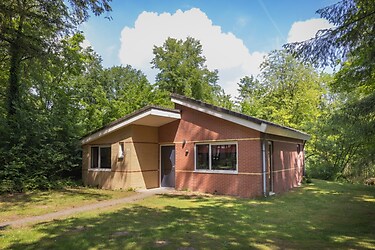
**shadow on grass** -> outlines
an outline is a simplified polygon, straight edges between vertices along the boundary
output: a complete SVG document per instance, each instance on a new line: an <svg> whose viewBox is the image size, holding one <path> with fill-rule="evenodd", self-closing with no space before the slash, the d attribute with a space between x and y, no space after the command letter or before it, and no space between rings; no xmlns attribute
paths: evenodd
<svg viewBox="0 0 375 250"><path fill-rule="evenodd" d="M95 193L91 191L87 191L87 189L83 188L82 189L76 188L72 189L68 188L64 188L56 190L48 191L43 191L23 193L5 194L0 196L0 202L5 204L6 207L8 204L12 206L26 206L33 202L37 203L38 202L42 202L51 197L51 191L55 195L68 195L71 197L80 197L84 196L84 199L90 199L103 200L111 198L111 196L107 194Z"/></svg>
<svg viewBox="0 0 375 250"><path fill-rule="evenodd" d="M84 204L88 202L93 202L111 199L112 195L101 192L96 193L96 190L92 189L68 188L63 189L40 192L42 191L34 192L0 195L0 222L5 221L13 220L29 216L38 215L55 211L59 209L64 209L68 207L74 207L75 205Z"/></svg>
<svg viewBox="0 0 375 250"><path fill-rule="evenodd" d="M135 205L126 207L113 212L100 213L35 225L32 229L41 236L30 244L15 237L7 249L148 249L153 248L174 249L203 249L263 248L268 247L275 249L306 249L335 248L346 249L350 248L361 249L375 247L375 225L374 221L375 202L367 202L356 199L357 195L375 198L375 189L345 192L337 190L329 185L327 189L321 184L307 186L289 193L271 198L250 200L216 196L212 197L180 195L162 195L150 198Z"/></svg>

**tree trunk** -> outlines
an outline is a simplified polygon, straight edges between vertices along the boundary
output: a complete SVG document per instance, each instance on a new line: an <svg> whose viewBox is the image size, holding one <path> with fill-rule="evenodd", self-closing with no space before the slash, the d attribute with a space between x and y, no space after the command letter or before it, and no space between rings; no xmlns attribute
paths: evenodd
<svg viewBox="0 0 375 250"><path fill-rule="evenodd" d="M20 101L20 86L21 64L21 52L17 42L10 44L9 52L10 58L9 79L8 86L7 101L8 115L8 119L9 119L16 114L18 105L19 105Z"/></svg>

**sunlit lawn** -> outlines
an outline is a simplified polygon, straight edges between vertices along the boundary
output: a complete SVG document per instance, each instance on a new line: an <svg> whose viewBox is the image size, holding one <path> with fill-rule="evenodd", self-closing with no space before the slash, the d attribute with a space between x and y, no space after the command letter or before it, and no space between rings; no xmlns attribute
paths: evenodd
<svg viewBox="0 0 375 250"><path fill-rule="evenodd" d="M185 192L180 195L167 195L157 196L132 204L123 205L100 211L79 214L73 218L48 222L26 227L13 229L9 228L0 231L0 244L2 248L11 249L151 249L155 248L168 249L245 249L253 248L268 249L375 249L375 188L357 185L338 184L315 180L312 184L294 190L286 194L274 196L270 198L250 199L241 199L218 196L195 196Z"/></svg>
<svg viewBox="0 0 375 250"><path fill-rule="evenodd" d="M0 222L3 222L18 219L29 216L33 216L62 210L97 202L98 201L120 198L134 194L134 192L104 190L92 188L67 188L59 190L47 191L37 191L24 193L1 195L0 198Z"/></svg>

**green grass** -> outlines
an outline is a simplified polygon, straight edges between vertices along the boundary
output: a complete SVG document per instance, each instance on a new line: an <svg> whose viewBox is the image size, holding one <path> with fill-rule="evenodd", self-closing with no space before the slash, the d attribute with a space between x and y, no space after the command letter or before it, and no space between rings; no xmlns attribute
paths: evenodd
<svg viewBox="0 0 375 250"><path fill-rule="evenodd" d="M77 188L66 188L58 190L48 191L38 191L23 193L9 194L0 196L0 222L2 222L19 219L24 217L40 215L65 209L84 205L100 201L125 197L133 194L133 192L117 191L106 190L91 188L75 187Z"/></svg>
<svg viewBox="0 0 375 250"><path fill-rule="evenodd" d="M162 195L149 198L137 203L118 206L105 210L82 213L71 218L38 224L21 228L6 228L0 231L0 248L9 249L152 249L156 248L167 249L327 249L375 249L375 188L366 186L334 183L315 180L312 184L306 185L283 195L257 199L242 199L219 196L210 196L178 195Z"/></svg>

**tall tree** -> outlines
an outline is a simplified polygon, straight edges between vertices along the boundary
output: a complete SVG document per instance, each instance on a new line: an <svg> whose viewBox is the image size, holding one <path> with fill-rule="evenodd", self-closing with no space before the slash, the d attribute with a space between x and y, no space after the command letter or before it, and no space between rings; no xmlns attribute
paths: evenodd
<svg viewBox="0 0 375 250"><path fill-rule="evenodd" d="M80 45L84 38L78 31L78 25L88 19L90 11L96 15L110 10L109 0L73 0L67 1L59 0L55 1L37 0L10 0L0 2L0 80L1 97L0 134L0 192L4 190L16 190L21 191L25 188L47 188L51 186L54 180L73 168L78 166L79 152L77 141L79 137L79 126L76 122L81 107L77 100L76 92L77 88L70 81L84 70L84 62L90 55L89 51L84 51Z"/></svg>
<svg viewBox="0 0 375 250"><path fill-rule="evenodd" d="M340 139L335 141L335 147L344 149L353 147L357 149L355 154L349 157L346 150L341 150L340 156L350 160L338 162L346 162L341 169L360 169L364 166L369 166L370 172L375 173L375 74L375 2L366 0L343 0L337 3L319 10L316 12L333 24L333 28L319 31L315 38L306 41L284 45L286 49L303 60L311 62L318 66L334 66L339 70L335 75L335 80L331 86L334 92L343 97L343 102L334 112L331 117L333 123L327 122L327 124L335 124L336 130L330 132ZM341 176L346 171L340 171Z"/></svg>
<svg viewBox="0 0 375 250"><path fill-rule="evenodd" d="M82 49L80 44L83 40L83 36L78 34L61 42L63 46L59 61L49 57L47 61L32 59L23 62L24 73L22 79L22 100L14 117L14 127L9 125L9 117L0 116L0 191L21 191L25 189L42 188L48 188L53 186L55 181L78 166L80 158L78 140L80 136L80 125L77 121L81 112L81 107L78 102L79 85L75 86L71 80L81 73L83 69L83 61L87 60L89 52Z"/></svg>
<svg viewBox="0 0 375 250"><path fill-rule="evenodd" d="M318 66L337 66L339 70L335 77L336 79L332 85L334 92L351 93L350 103L347 111L352 110L366 118L368 121L373 123L373 127L375 130L375 123L372 122L375 117L375 30L374 26L375 20L375 2L366 0L343 0L335 4L324 8L317 11L321 16L331 22L335 27L319 31L315 38L305 41L285 45L285 48L301 59L311 62Z"/></svg>
<svg viewBox="0 0 375 250"><path fill-rule="evenodd" d="M78 85L78 90L80 98L81 114L81 120L84 127L84 133L97 129L106 124L121 117L149 104L163 104L165 99L159 98L159 93L153 90L153 86L148 81L145 75L140 71L135 69L130 66L116 66L103 70L97 58L87 66L85 73L73 80Z"/></svg>
<svg viewBox="0 0 375 250"><path fill-rule="evenodd" d="M54 1L36 0L11 0L0 2L0 45L2 56L7 62L6 66L8 73L7 96L7 113L9 117L15 114L20 103L20 85L23 72L23 62L32 58L45 58L54 55L57 59L62 46L63 37L74 33L79 25L89 17L90 9L95 15L99 15L106 11L110 11L109 0L69 0L70 6L66 5L67 1L59 0Z"/></svg>
<svg viewBox="0 0 375 250"><path fill-rule="evenodd" d="M315 120L319 115L319 107L321 104L321 98L324 92L323 83L323 77L310 66L306 66L295 59L292 55L282 51L272 51L266 58L261 67L261 73L258 79L252 76L241 78L239 85L239 99L242 112L279 123L288 126L301 129L305 128Z"/></svg>
<svg viewBox="0 0 375 250"><path fill-rule="evenodd" d="M162 46L154 46L153 53L154 53L154 57L152 61L152 67L160 70L156 77L156 84L160 90L164 90L169 92L188 96L200 100L211 102L213 102L213 94L215 90L215 86L218 79L218 70L210 71L205 64L206 59L202 54L202 46L199 41L189 36L185 41L172 38L168 38Z"/></svg>

